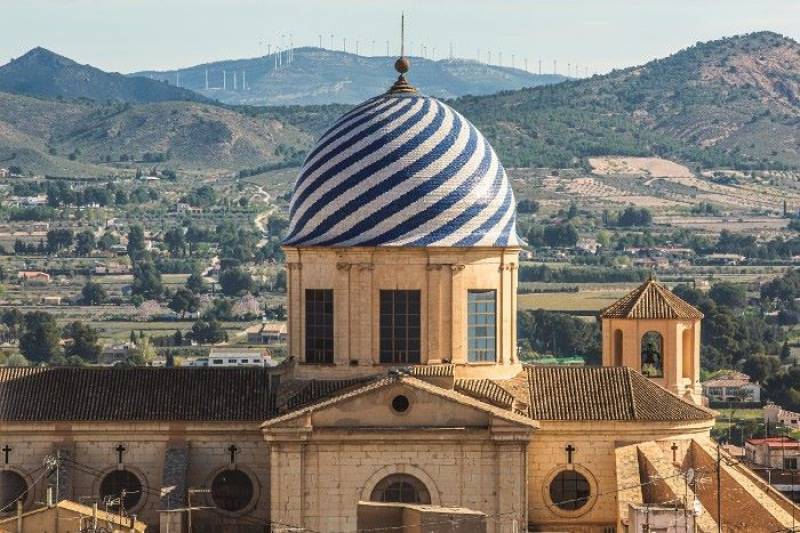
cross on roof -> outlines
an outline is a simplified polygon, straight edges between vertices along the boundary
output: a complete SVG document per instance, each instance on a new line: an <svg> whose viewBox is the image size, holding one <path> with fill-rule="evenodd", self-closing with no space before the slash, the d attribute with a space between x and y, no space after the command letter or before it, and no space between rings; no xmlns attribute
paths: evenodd
<svg viewBox="0 0 800 533"><path fill-rule="evenodd" d="M235 463L235 455L238 451L238 448L233 444L232 444L226 449L229 451L230 455L230 462L231 464Z"/></svg>
<svg viewBox="0 0 800 533"><path fill-rule="evenodd" d="M9 464L9 454L13 449L7 444L5 444L1 451L3 451L5 456L5 464Z"/></svg>
<svg viewBox="0 0 800 533"><path fill-rule="evenodd" d="M123 454L126 450L125 446L121 444L120 444L115 448L115 452L116 450L118 454L118 462L120 465L123 461Z"/></svg>
<svg viewBox="0 0 800 533"><path fill-rule="evenodd" d="M567 451L568 459L568 464L572 464L573 460L573 454L576 450L576 449L572 444L568 444L565 448L566 453Z"/></svg>

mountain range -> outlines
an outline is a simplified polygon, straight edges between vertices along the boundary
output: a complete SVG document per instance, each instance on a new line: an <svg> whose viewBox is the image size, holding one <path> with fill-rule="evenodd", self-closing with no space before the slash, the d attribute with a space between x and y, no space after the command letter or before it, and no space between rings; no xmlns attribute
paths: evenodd
<svg viewBox="0 0 800 533"><path fill-rule="evenodd" d="M692 168L800 168L800 43L774 33L761 32L697 44L665 58L592 78L484 95L462 96L448 101L481 129L508 167L531 166L560 168L586 165L586 158L599 155L660 156L690 164ZM57 174L109 174L133 161L162 160L161 166L207 172L228 171L298 164L314 139L348 108L349 104L273 106L227 105L192 100L206 97L144 77L138 77L160 88L181 91L167 101L125 102L109 93L91 100L77 99L56 69L53 82L39 72L22 73L28 78L40 80L40 89L21 91L35 95L0 93L0 167L16 164L29 172ZM414 60L408 79L423 92L431 94L424 69ZM372 83L369 96L383 92L394 79L388 64ZM5 66L0 69L0 90L9 91L9 79L3 80ZM312 91L297 80L294 96ZM452 63L435 61L439 69ZM294 65L304 63L297 54Z"/></svg>
<svg viewBox="0 0 800 533"><path fill-rule="evenodd" d="M44 98L54 98L71 99L84 98L102 102L108 101L138 103L147 103L178 100L197 101L208 101L205 97L186 89L176 87L141 76L127 76L117 73L109 73L88 65L83 65L41 47L38 47L0 67L0 92L4 92Z"/></svg>
<svg viewBox="0 0 800 533"><path fill-rule="evenodd" d="M345 52L305 46L291 51L254 58L216 62L168 71L142 71L131 75L180 85L207 97L227 104L242 105L302 105L335 103L352 104L358 103L384 91L392 84L397 75L392 67L395 57L367 57ZM480 95L556 83L568 78L551 74L533 74L521 69L487 64L461 59L432 60L419 57L411 57L413 78L429 95L445 99L471 94Z"/></svg>

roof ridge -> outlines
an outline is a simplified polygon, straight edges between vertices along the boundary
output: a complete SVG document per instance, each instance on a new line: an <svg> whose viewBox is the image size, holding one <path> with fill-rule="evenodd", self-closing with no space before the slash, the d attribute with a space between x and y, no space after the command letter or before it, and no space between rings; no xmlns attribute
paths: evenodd
<svg viewBox="0 0 800 533"><path fill-rule="evenodd" d="M626 381L628 386L627 393L630 398L631 411L632 411L631 415L635 418L639 417L638 403L636 400L636 396L633 392L632 369L625 367L620 367L626 370Z"/></svg>

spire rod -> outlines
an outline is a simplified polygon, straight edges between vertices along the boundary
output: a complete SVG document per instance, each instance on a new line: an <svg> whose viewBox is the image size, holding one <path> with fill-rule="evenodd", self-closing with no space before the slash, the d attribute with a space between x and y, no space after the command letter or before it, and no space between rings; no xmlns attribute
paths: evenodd
<svg viewBox="0 0 800 533"><path fill-rule="evenodd" d="M401 12L401 56L395 61L395 70L400 74L397 80L392 86L389 91L389 93L416 93L416 89L406 81L404 74L410 69L410 61L405 55L404 41L405 39L405 23L404 12Z"/></svg>
<svg viewBox="0 0 800 533"><path fill-rule="evenodd" d="M401 12L401 52L400 56L404 58L404 12Z"/></svg>

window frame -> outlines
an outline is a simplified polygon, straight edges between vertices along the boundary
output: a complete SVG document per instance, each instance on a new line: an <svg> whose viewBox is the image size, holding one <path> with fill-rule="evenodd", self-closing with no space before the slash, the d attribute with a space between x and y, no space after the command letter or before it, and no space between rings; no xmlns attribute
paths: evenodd
<svg viewBox="0 0 800 533"><path fill-rule="evenodd" d="M335 323L334 325L334 289L305 289L304 316L305 323L304 340L304 363L309 364L334 364Z"/></svg>
<svg viewBox="0 0 800 533"><path fill-rule="evenodd" d="M376 483L370 493L370 501L376 502L393 503L401 503L421 505L430 505L432 501L430 491L423 481L412 475L403 473L396 473L384 477ZM414 493L415 497L415 501L407 501L403 499L386 499L386 494L391 491L395 491L399 490L400 495L409 486Z"/></svg>
<svg viewBox="0 0 800 533"><path fill-rule="evenodd" d="M419 289L379 289L378 346L379 363L384 364L421 364L422 356L422 295Z"/></svg>
<svg viewBox="0 0 800 533"><path fill-rule="evenodd" d="M467 362L472 364L491 363L496 363L498 359L498 324L497 289L478 289L476 288L467 290ZM472 305L486 305L490 302L484 300L476 300L473 304L472 295L482 295L484 294L492 294L491 305L494 312L486 311L477 311L473 314ZM473 350L472 343L473 339L478 342L484 341L487 347L483 350L489 355L481 358L473 357L473 353L478 353L478 347ZM484 327L487 332L491 329L491 335L486 335L473 337L473 330ZM491 324L487 322L483 324L479 322L473 323L473 317L491 317ZM491 351L488 347L491 341Z"/></svg>

